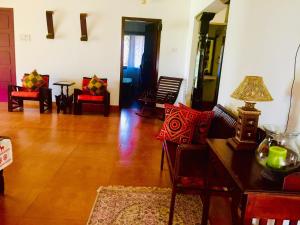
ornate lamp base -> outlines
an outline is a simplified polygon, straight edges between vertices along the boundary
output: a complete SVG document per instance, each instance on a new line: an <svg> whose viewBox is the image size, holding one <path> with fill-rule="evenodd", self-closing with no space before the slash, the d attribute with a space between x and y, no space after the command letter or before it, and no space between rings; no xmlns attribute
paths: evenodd
<svg viewBox="0 0 300 225"><path fill-rule="evenodd" d="M257 146L256 139L257 128L259 116L261 112L253 107L255 105L250 103L246 103L245 107L239 108L238 109L238 115L236 127L236 132L235 137L228 139L228 142L231 147L236 150L252 150Z"/></svg>
<svg viewBox="0 0 300 225"><path fill-rule="evenodd" d="M227 141L228 144L235 150L253 150L257 145L257 143L253 141L240 141L234 137L233 138L229 138Z"/></svg>

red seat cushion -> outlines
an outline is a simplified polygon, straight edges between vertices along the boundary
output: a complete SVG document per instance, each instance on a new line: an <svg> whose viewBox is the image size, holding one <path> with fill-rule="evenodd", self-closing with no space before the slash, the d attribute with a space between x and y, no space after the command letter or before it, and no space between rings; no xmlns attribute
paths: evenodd
<svg viewBox="0 0 300 225"><path fill-rule="evenodd" d="M13 91L11 94L12 96L17 97L32 98L36 98L37 100L39 96L39 92L37 91Z"/></svg>
<svg viewBox="0 0 300 225"><path fill-rule="evenodd" d="M102 102L104 100L104 96L97 96L89 95L81 94L83 95L79 95L78 98L79 101L89 101Z"/></svg>

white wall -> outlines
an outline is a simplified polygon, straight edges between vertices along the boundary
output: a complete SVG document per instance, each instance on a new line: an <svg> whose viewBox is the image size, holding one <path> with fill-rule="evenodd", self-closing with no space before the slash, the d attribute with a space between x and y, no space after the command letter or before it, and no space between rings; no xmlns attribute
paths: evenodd
<svg viewBox="0 0 300 225"><path fill-rule="evenodd" d="M109 89L111 93L111 105L118 105L120 68L121 24L121 16L162 19L163 27L161 41L159 75L186 77L185 70L188 26L189 22L190 0L152 0L147 4L143 5L139 0L61 0L45 0L41 1L31 0L0 0L0 7L14 8L17 79L19 85L23 74L36 69L41 73L50 73L50 83L60 80L72 80L77 82L76 86L80 87L81 77L94 74L98 74L109 79ZM46 39L47 30L45 10L54 10L55 40ZM80 26L79 13L88 13L87 21L89 42L80 42ZM20 40L23 35L30 35L30 41ZM59 92L59 88L54 85L53 90L55 95Z"/></svg>
<svg viewBox="0 0 300 225"><path fill-rule="evenodd" d="M257 74L263 76L265 83L274 99L273 102L258 103L257 108L261 110L260 124L285 124L288 112L290 87L292 81L294 57L297 46L300 42L300 22L299 18L300 6L300 0L294 0L284 1L280 0L237 0L231 2L224 56L222 75L220 84L219 103L233 107L244 103L230 99L230 95L233 91L247 74ZM294 92L294 97L290 130L300 129L300 122L299 118L300 106L300 53L298 59L298 66L296 74L297 77Z"/></svg>

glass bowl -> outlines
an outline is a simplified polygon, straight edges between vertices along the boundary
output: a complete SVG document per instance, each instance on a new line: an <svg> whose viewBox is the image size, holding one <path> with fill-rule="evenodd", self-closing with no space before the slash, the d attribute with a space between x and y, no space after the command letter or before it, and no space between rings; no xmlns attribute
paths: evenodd
<svg viewBox="0 0 300 225"><path fill-rule="evenodd" d="M285 132L284 128L280 126L270 125L263 126L266 133L265 139L261 142L256 151L256 158L259 163L265 168L264 175L267 175L270 179L270 175L273 180L275 175L279 177L284 176L298 168L300 165L300 148L298 140L299 133L293 132Z"/></svg>

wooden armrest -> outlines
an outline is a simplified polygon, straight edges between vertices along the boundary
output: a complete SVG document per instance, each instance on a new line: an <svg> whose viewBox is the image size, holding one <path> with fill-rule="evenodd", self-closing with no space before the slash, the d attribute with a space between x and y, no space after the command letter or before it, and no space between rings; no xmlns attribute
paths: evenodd
<svg viewBox="0 0 300 225"><path fill-rule="evenodd" d="M105 95L109 95L110 97L110 92L107 90L105 90Z"/></svg>
<svg viewBox="0 0 300 225"><path fill-rule="evenodd" d="M52 91L52 89L47 87L40 87L39 90L48 91Z"/></svg>
<svg viewBox="0 0 300 225"><path fill-rule="evenodd" d="M77 92L81 94L82 92L82 90L77 88L74 88L74 93Z"/></svg>
<svg viewBox="0 0 300 225"><path fill-rule="evenodd" d="M179 146L178 144L177 151L207 151L208 149L208 145L206 144L180 144Z"/></svg>
<svg viewBox="0 0 300 225"><path fill-rule="evenodd" d="M175 159L174 172L174 179L175 179L180 176L180 172L181 168L180 168L183 163L186 162L185 157L187 154L191 156L192 155L188 153L191 153L194 157L194 153L199 153L195 155L199 160L199 165L203 164L201 163L208 160L208 145L204 144L203 145L197 144L181 144L177 146Z"/></svg>
<svg viewBox="0 0 300 225"><path fill-rule="evenodd" d="M39 94L40 92L41 99L45 100L46 99L50 96L52 96L52 89L45 87L40 87L39 90Z"/></svg>
<svg viewBox="0 0 300 225"><path fill-rule="evenodd" d="M18 91L21 90L22 87L20 86L9 84L8 87L8 91L10 92L14 91Z"/></svg>
<svg viewBox="0 0 300 225"><path fill-rule="evenodd" d="M77 88L75 88L74 91L74 98L76 102L78 95L82 94L83 92L83 91Z"/></svg>

